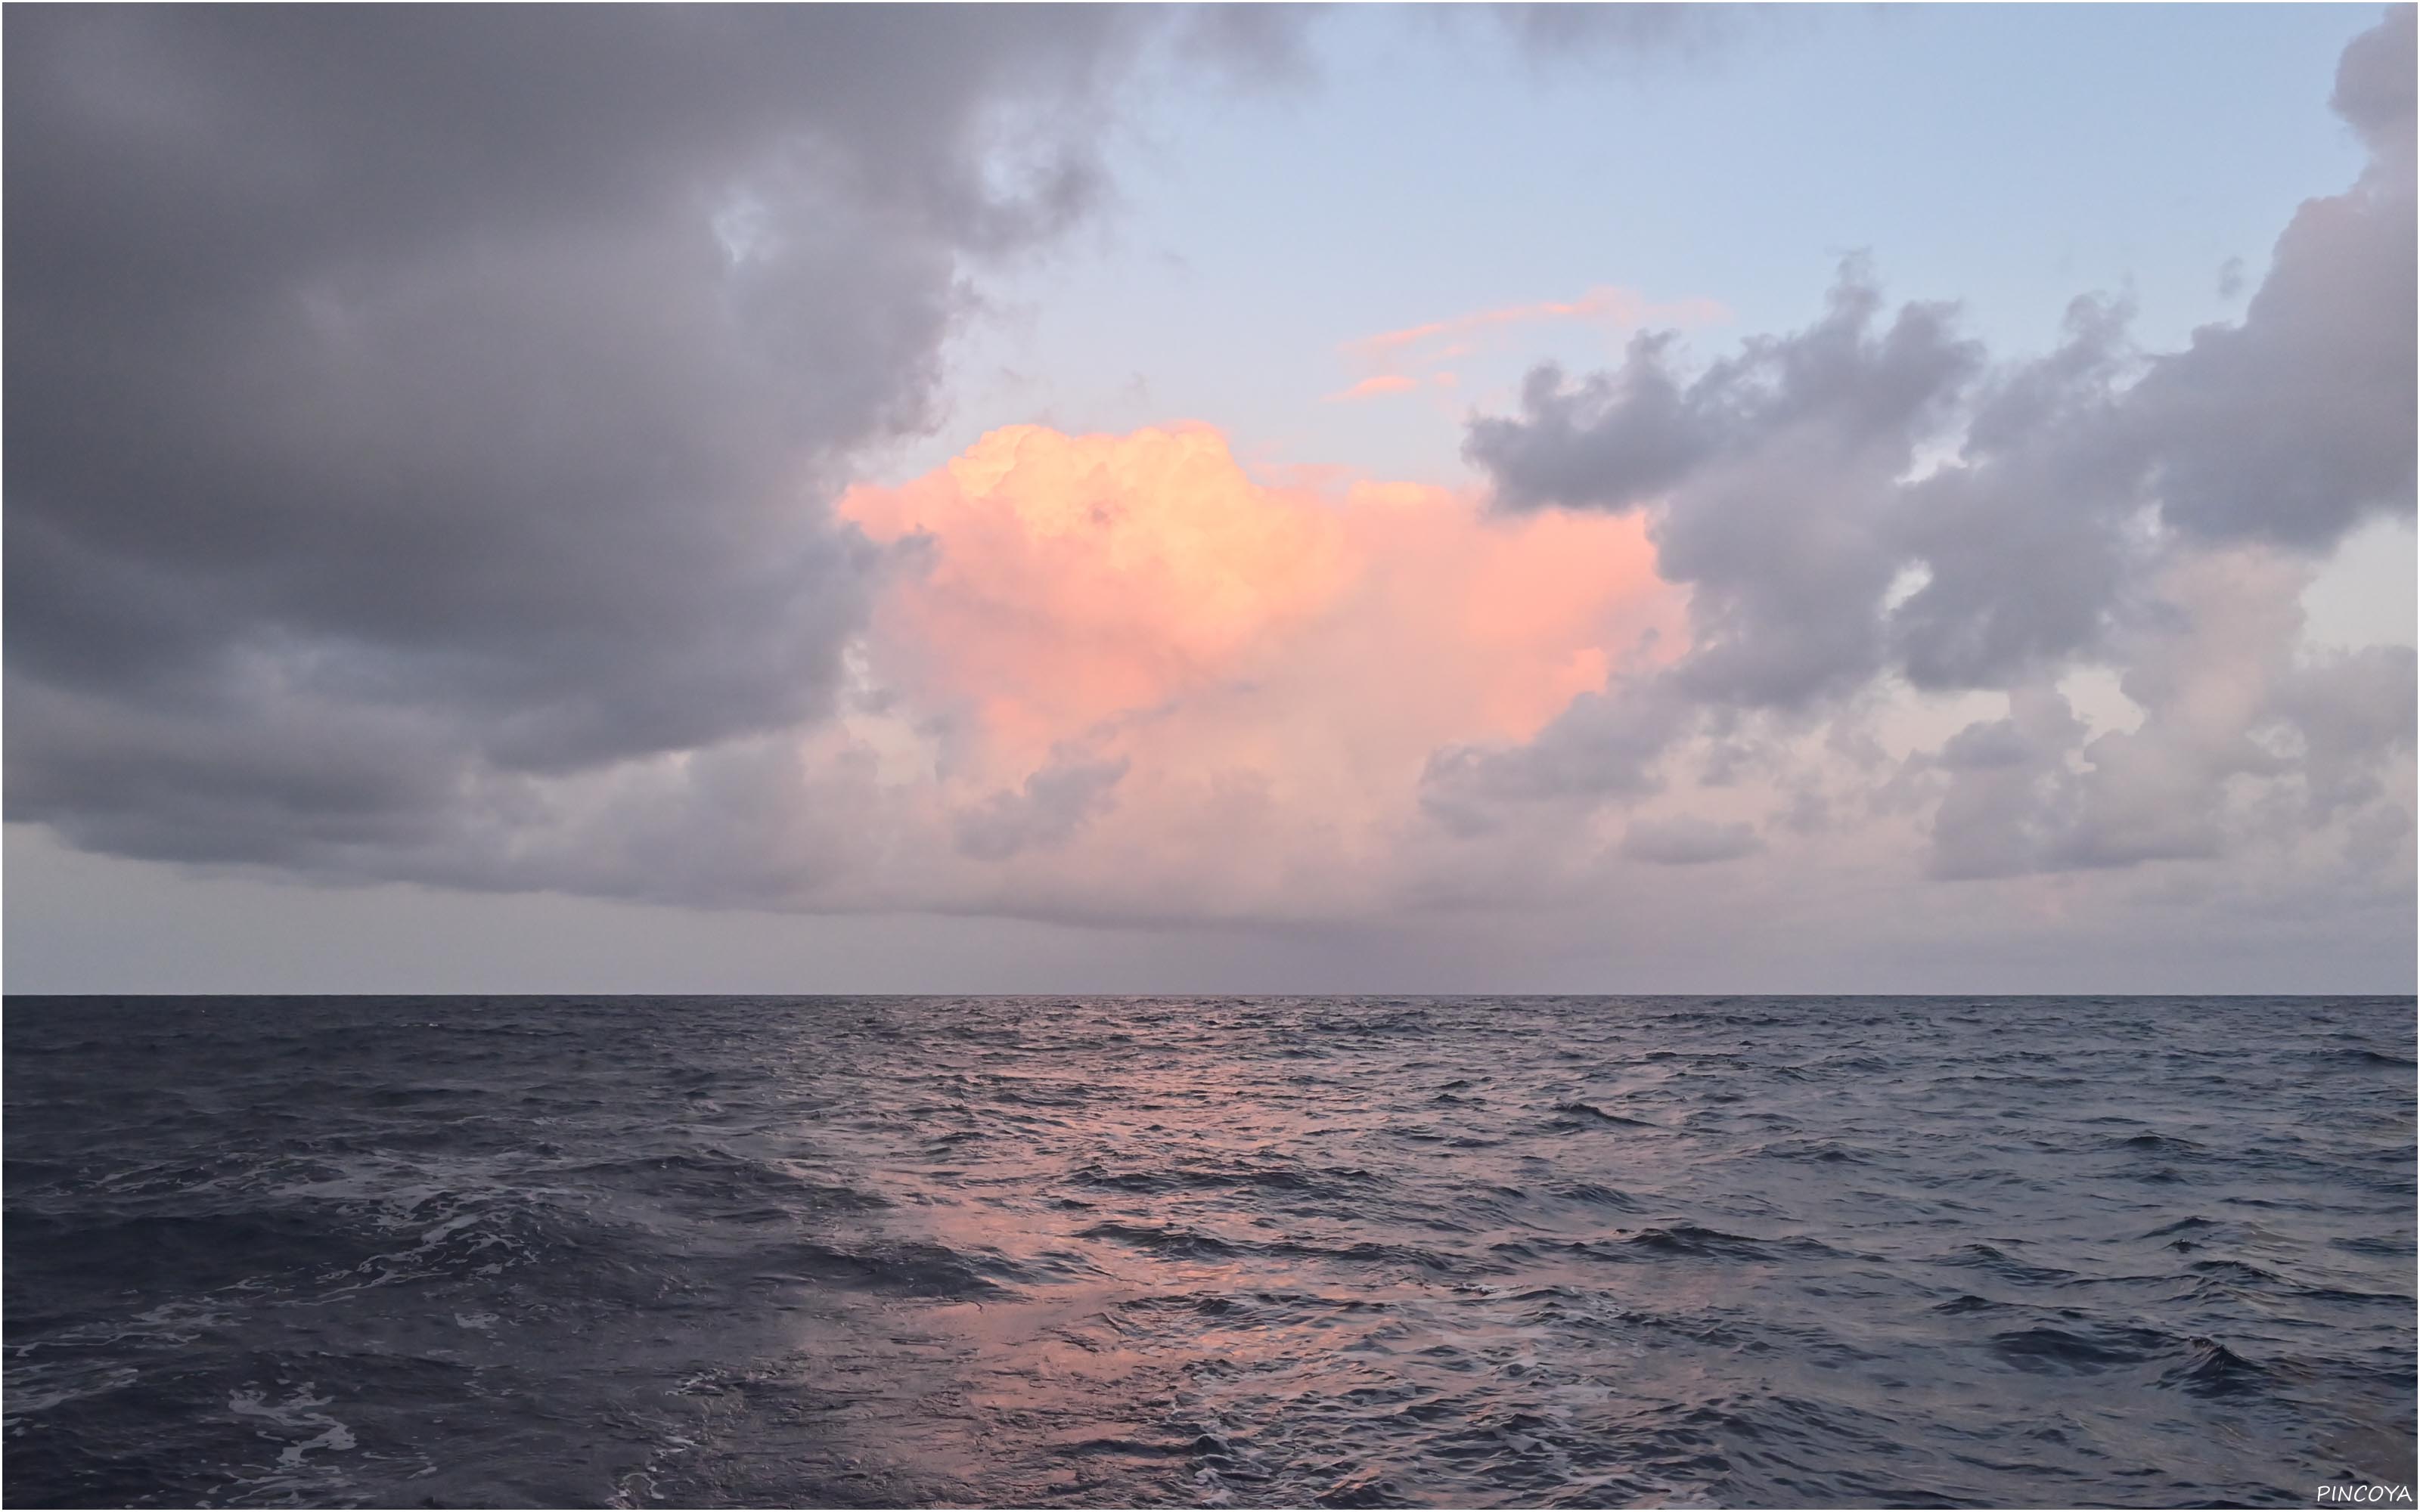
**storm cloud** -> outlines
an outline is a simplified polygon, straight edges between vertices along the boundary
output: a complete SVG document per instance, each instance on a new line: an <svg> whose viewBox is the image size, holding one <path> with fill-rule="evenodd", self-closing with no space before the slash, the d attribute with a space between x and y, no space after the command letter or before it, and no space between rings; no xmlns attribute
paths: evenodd
<svg viewBox="0 0 2420 1512"><path fill-rule="evenodd" d="M8 812L122 854L308 864L434 834L496 784L739 740L824 715L886 559L827 510L857 454L931 420L941 343L974 306L973 274L1056 237L1097 204L1107 84L1156 21L1118 8L516 9L163 8L19 12L7 19L7 280Z"/></svg>

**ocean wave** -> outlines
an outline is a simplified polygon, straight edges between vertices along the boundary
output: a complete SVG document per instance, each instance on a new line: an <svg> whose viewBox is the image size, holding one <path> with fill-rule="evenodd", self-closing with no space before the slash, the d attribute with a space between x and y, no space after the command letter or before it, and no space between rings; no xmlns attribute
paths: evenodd
<svg viewBox="0 0 2420 1512"><path fill-rule="evenodd" d="M2294 1502L2345 1467L2312 1441L2336 1425L2408 1421L2412 1405L2412 1097L2388 1075L2315 1076L2318 1063L2405 1072L2409 1002L1828 999L788 999L765 998L8 1004L5 1496L21 1504L1994 1504Z"/></svg>

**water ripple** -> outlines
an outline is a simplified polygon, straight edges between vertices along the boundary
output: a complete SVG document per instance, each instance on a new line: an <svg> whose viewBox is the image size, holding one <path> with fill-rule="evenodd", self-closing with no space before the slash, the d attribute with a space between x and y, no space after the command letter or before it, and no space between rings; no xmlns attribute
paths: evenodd
<svg viewBox="0 0 2420 1512"><path fill-rule="evenodd" d="M6 1019L6 1498L23 1504L2304 1504L2321 1478L2413 1479L2414 1044L2410 999L10 999Z"/></svg>

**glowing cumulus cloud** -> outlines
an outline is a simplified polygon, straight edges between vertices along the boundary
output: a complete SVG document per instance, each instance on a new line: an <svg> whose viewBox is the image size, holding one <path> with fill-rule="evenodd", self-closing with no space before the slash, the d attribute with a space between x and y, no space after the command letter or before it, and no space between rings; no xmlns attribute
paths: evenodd
<svg viewBox="0 0 2420 1512"><path fill-rule="evenodd" d="M1684 602L1660 578L1640 519L1559 514L1492 517L1475 494L1417 485L1336 480L1290 486L1252 479L1218 431L1202 425L1085 437L1022 425L991 432L945 467L896 488L858 487L842 501L842 515L908 560L876 609L865 652L872 677L934 741L934 772L947 801L986 826L967 867L1016 872L1017 887L1107 910L1162 905L1230 914L1298 909L1307 891L1368 905L1399 871L1388 862L1416 825L1416 783L1432 751L1457 741L1527 738L1614 668L1678 652ZM1019 805L1059 805L1018 830Z"/></svg>

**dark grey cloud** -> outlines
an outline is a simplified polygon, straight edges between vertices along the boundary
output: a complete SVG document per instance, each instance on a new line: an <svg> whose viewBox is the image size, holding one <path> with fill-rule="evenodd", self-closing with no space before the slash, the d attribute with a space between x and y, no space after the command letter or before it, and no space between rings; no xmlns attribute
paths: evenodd
<svg viewBox="0 0 2420 1512"><path fill-rule="evenodd" d="M1279 93L1301 89L1316 82L1317 70L1307 38L1329 9L1325 4L1210 4L1190 8L1178 28L1177 50L1186 62L1208 68L1233 85L1246 90Z"/></svg>
<svg viewBox="0 0 2420 1512"><path fill-rule="evenodd" d="M1819 516L1826 543L1960 578L1959 555L2040 549L2044 533L2090 535L2117 513L2152 502L2167 525L2196 537L2327 548L2367 514L2412 510L2414 376L2413 10L2398 7L2346 50L2334 101L2370 149L2371 162L2350 193L2307 201L2285 232L2242 322L2202 328L2182 351L2141 358L2126 345L2124 308L2090 299L2076 302L2064 345L2047 358L2000 370L1974 395L1986 354L1954 333L1952 306L1908 304L1879 332L1880 292L1860 266L1845 269L1824 320L1790 337L1755 339L1687 379L1677 371L1671 332L1641 332L1620 368L1574 381L1550 365L1528 376L1517 416L1474 418L1465 446L1505 508L1658 508L1657 529L1686 581L1769 579L1750 563L1772 548L1776 521ZM1911 641L1950 631L1982 642L2039 640L2054 655L2089 639L2076 604L2055 607L2065 629L1946 624L1946 602L1973 602L1972 581L1953 581L1907 626ZM2009 672L2019 656L1956 649L1912 656L1919 680L1985 686ZM1913 486L1866 462L1900 463L1959 419L1968 424L1953 465ZM1753 477L1759 457L1787 447L1800 468L1790 477ZM1733 471L1782 500L1762 516L1737 496ZM1717 594L1716 616L1739 614L1752 594ZM2115 586L2110 565L2075 561L2086 578ZM1995 601L1978 607L1986 621L2011 608Z"/></svg>
<svg viewBox="0 0 2420 1512"><path fill-rule="evenodd" d="M2413 150L2415 35L2415 8L2408 4L2385 7L2381 23L2354 39L2342 54L2330 106L2354 127L2387 176L2411 168Z"/></svg>
<svg viewBox="0 0 2420 1512"><path fill-rule="evenodd" d="M943 340L975 308L974 274L1058 235L1103 199L1098 144L1117 78L1164 17L1122 8L277 8L23 9L6 17L8 814L51 823L80 842L133 855L296 863L396 851L462 828L466 794L760 735L822 716L840 684L839 654L888 563L825 509L859 453L929 424ZM1259 55L1283 51L1282 16L1241 30ZM1197 28L1196 54L1232 49L1233 26Z"/></svg>
<svg viewBox="0 0 2420 1512"><path fill-rule="evenodd" d="M1897 482L1980 365L1980 349L1955 333L1949 306L1908 303L1885 321L1883 297L1860 263L1845 267L1822 321L1790 336L1754 339L1685 383L1673 373L1668 334L1635 337L1621 369L1572 383L1552 367L1529 375L1519 417L1474 420L1466 453L1490 478L1501 507L1639 508L1660 501L1650 523L1664 577L1692 587L1694 646L1674 675L1707 702L1749 706L1792 705L1864 684L1879 667L1885 643L1878 611L1904 555L1887 530Z"/></svg>
<svg viewBox="0 0 2420 1512"><path fill-rule="evenodd" d="M2099 645L2149 557L2132 523L2149 501L2141 483L2145 453L2121 422L2113 388L2136 360L2125 333L2126 307L2086 298L2070 307L2065 340L2046 357L2000 369L1979 388L1956 461L1890 490L1881 533L1899 566L1921 574L1920 585L1881 617L1888 664L1920 688L2001 687Z"/></svg>
<svg viewBox="0 0 2420 1512"><path fill-rule="evenodd" d="M1949 306L1910 304L1877 332L1884 299L1861 258L1843 266L1823 318L1806 331L1782 337L1756 337L1684 383L1673 367L1674 332L1645 332L1632 338L1621 368L1573 383L1551 363L1534 370L1525 381L1519 418L1478 417L1470 423L1465 454L1489 476L1501 505L1517 509L1548 505L1623 511L1642 506L1721 463L1737 463L1801 431L1851 458L1872 447L1902 458L1978 365L1980 349L1953 336Z"/></svg>
<svg viewBox="0 0 2420 1512"><path fill-rule="evenodd" d="M1714 717L1844 709L1896 679L1936 691L2039 689L2079 662L2117 664L2159 640L2161 572L2180 554L2254 543L2314 556L2366 519L2414 509L2413 9L2399 6L2346 49L2333 102L2369 149L2362 179L2347 193L2305 202L2285 231L2241 321L2200 329L2182 350L2146 355L2130 341L2123 304L2079 299L2058 346L2035 360L1996 363L1957 330L1953 306L1910 302L1886 318L1878 285L1859 263L1845 268L1823 319L1792 335L1755 339L1691 373L1671 333L1640 333L1616 369L1574 378L1550 366L1530 373L1514 414L1473 419L1465 452L1490 482L1498 508L1645 511L1664 576L1691 588L1691 646L1654 684L1653 716L1625 711L1647 685L1636 679L1584 700L1529 747L1442 752L1429 772L1434 811L1466 833L1484 828L1487 805L1635 795L1670 741L1707 725L1673 709L1676 698ZM2128 771L2192 771L2188 791L2262 764L2246 731L2221 750L2104 736L2102 775L2078 786L2061 765L2076 733L2042 705L2023 720L1967 732L1939 758L1960 775L1943 807L1935 871L1957 877L2207 854L2221 841L2211 817L2127 790ZM2306 697L2282 695L2274 713L2295 730L2335 717ZM2316 779L2326 741L2291 736Z"/></svg>
<svg viewBox="0 0 2420 1512"><path fill-rule="evenodd" d="M2206 540L2261 538L2301 548L2325 548L2369 512L2411 513L2414 499L2415 325L2420 319L2412 270L2420 253L2415 238L2413 152L2414 12L2399 6L2346 49L2333 102L2370 148L2370 165L2350 193L2305 202L2279 239L2268 273L2240 323L2198 330L2186 350L2158 358L2124 399L2124 417L2149 451L2164 519Z"/></svg>
<svg viewBox="0 0 2420 1512"><path fill-rule="evenodd" d="M1465 455L1489 475L1500 502L1514 509L1549 505L1622 511L1639 507L1682 480L1712 455L1719 441L1713 423L1674 372L1667 354L1679 339L1674 332L1647 332L1632 338L1621 368L1572 384L1558 364L1542 364L1524 378L1519 418L1477 417L1469 424Z"/></svg>
<svg viewBox="0 0 2420 1512"><path fill-rule="evenodd" d="M1521 3L1476 7L1477 12L1501 30L1528 60L1543 68L1623 68L1673 59L1702 60L1736 43L1744 32L1802 18L1793 14L1798 8L1754 5L1581 3ZM1466 8L1448 6L1435 8L1450 13Z"/></svg>
<svg viewBox="0 0 2420 1512"><path fill-rule="evenodd" d="M1429 760L1420 781L1423 811L1454 834L1469 837L1492 831L1503 807L1577 798L1592 801L1644 796L1662 790L1661 761L1668 749L1692 726L1696 712L1668 678L1650 675L1619 682L1601 692L1584 693L1528 743L1512 747L1464 746L1438 750Z"/></svg>

